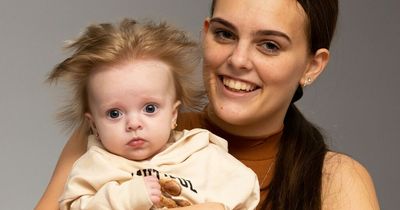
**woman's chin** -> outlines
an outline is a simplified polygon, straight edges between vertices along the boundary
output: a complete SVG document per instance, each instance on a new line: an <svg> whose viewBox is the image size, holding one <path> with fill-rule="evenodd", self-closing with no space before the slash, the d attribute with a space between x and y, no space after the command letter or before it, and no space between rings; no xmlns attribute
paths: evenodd
<svg viewBox="0 0 400 210"><path fill-rule="evenodd" d="M238 125L245 125L248 120L253 118L251 116L247 117L247 111L242 104L239 104L224 102L220 103L215 103L213 113L214 111L219 120L225 122L225 124ZM225 104L223 105L217 105L219 104Z"/></svg>

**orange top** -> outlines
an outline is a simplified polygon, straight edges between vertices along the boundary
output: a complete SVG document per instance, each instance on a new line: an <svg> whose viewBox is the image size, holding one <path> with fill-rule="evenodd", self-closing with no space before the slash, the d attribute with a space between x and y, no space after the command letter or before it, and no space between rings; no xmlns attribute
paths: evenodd
<svg viewBox="0 0 400 210"><path fill-rule="evenodd" d="M279 146L279 141L282 134L282 130L277 133L267 137L261 138L251 138L239 136L236 136L224 131L213 124L209 119L206 110L202 112L194 112L180 113L178 120L178 129L183 129L204 128L221 137L227 140L229 153L231 154L251 169L257 174L261 189L260 196L260 205L265 200L268 193L270 183L274 173L274 165L273 165Z"/></svg>

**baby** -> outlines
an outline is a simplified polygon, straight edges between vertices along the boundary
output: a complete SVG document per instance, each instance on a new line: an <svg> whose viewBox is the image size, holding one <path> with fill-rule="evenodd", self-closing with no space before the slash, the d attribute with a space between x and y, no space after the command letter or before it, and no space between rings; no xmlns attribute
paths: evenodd
<svg viewBox="0 0 400 210"><path fill-rule="evenodd" d="M189 109L195 109L201 105L202 91L195 84L193 76L198 57L198 46L182 32L164 23L157 24L150 22L139 23L133 20L126 19L115 25L106 23L89 26L79 38L69 43L68 48L73 50L73 54L54 68L49 77L49 81L66 80L74 93L72 99L61 114L62 119L70 125L83 123L88 125L88 151L75 162L66 184L64 193L60 199L60 209L147 209L163 207L163 195L159 180L166 179L174 180L180 185L181 191L174 199L178 201L182 199L191 204L210 202L222 203L228 209L255 209L259 200L259 188L256 174L227 152L227 141L203 129L175 131L178 113L182 106Z"/></svg>

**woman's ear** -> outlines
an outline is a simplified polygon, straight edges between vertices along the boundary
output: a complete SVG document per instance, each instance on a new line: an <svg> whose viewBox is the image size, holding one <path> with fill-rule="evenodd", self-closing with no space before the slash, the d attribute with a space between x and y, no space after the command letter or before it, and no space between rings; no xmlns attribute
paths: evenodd
<svg viewBox="0 0 400 210"><path fill-rule="evenodd" d="M210 18L208 17L204 19L203 24L203 31L206 32L208 31L210 22Z"/></svg>
<svg viewBox="0 0 400 210"><path fill-rule="evenodd" d="M210 23L210 18L206 18L203 22L203 28L201 36L204 41L205 36L208 32Z"/></svg>
<svg viewBox="0 0 400 210"><path fill-rule="evenodd" d="M175 128L177 125L177 119L179 111L179 106L181 105L181 101L177 100L179 101L176 101L174 105L173 105L171 126L171 129L175 129Z"/></svg>
<svg viewBox="0 0 400 210"><path fill-rule="evenodd" d="M304 87L311 84L314 80L315 81L325 68L329 60L330 54L328 49L322 48L321 48L313 55L309 64L308 65L307 69L304 73L300 81L300 84Z"/></svg>

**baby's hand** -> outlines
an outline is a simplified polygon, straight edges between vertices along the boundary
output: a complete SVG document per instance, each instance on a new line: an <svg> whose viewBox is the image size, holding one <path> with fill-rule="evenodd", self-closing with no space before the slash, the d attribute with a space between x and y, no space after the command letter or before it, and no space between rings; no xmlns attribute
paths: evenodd
<svg viewBox="0 0 400 210"><path fill-rule="evenodd" d="M147 191L151 200L155 205L159 204L161 195L161 187L157 178L153 176L147 176L143 178L147 189Z"/></svg>

